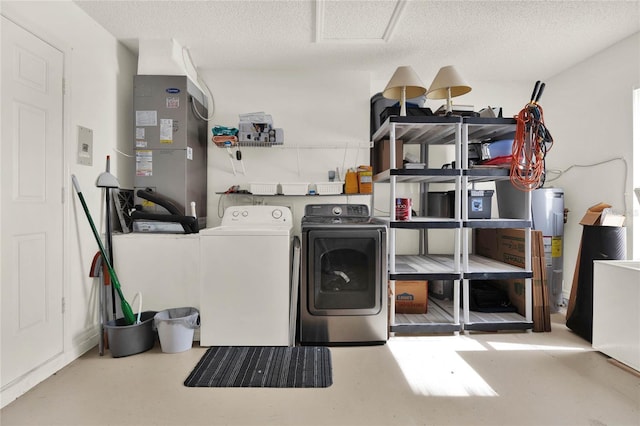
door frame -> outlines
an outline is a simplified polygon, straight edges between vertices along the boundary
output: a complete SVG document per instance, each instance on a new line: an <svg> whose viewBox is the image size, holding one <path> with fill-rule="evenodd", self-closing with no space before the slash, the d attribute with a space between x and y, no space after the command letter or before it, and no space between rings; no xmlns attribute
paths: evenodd
<svg viewBox="0 0 640 426"><path fill-rule="evenodd" d="M71 190L69 164L70 153L71 121L69 110L71 104L70 81L70 67L72 52L71 47L53 35L27 16L17 11L12 10L10 4L4 3L0 11L0 15L7 19L61 52L63 56L63 77L64 81L62 99L62 148L61 157L63 174L62 178L63 186L60 190L63 198L62 213L62 251L62 293L63 301L70 293L69 259L68 258L70 239L69 233L70 227ZM8 384L0 392L0 408L4 407L67 365L88 350L91 346L75 348L67 326L69 319L69 309L64 309L62 316L62 352L48 361Z"/></svg>

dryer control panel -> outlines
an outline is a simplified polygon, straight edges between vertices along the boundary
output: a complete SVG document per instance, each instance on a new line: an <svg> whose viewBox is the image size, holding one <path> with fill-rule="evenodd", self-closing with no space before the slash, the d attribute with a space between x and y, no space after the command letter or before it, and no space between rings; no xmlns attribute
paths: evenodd
<svg viewBox="0 0 640 426"><path fill-rule="evenodd" d="M305 216L310 217L365 217L365 218L369 216L369 210L367 205L363 204L312 204L305 207Z"/></svg>

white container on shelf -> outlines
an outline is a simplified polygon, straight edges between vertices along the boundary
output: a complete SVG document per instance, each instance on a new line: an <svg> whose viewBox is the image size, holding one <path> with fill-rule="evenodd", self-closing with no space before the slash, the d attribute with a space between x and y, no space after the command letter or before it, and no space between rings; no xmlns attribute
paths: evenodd
<svg viewBox="0 0 640 426"><path fill-rule="evenodd" d="M316 183L316 193L319 195L335 195L343 193L343 188L344 182L339 181L337 182L328 182Z"/></svg>
<svg viewBox="0 0 640 426"><path fill-rule="evenodd" d="M255 195L276 195L277 191L278 183L250 183L250 192Z"/></svg>
<svg viewBox="0 0 640 426"><path fill-rule="evenodd" d="M309 183L281 183L281 193L284 195L304 195L308 194Z"/></svg>

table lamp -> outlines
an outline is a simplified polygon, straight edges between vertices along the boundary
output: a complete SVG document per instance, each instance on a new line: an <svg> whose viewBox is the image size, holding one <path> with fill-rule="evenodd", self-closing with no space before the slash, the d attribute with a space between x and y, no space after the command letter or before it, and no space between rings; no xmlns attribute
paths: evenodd
<svg viewBox="0 0 640 426"><path fill-rule="evenodd" d="M432 99L447 99L446 112L451 114L452 108L452 103L451 98L465 94L473 90L453 66L444 66L438 72L427 92L427 98Z"/></svg>
<svg viewBox="0 0 640 426"><path fill-rule="evenodd" d="M425 94L426 89L418 76L410 66L399 66L396 70L384 90L382 94L385 98L389 99L400 100L400 116L406 116L406 100L407 98L411 99Z"/></svg>

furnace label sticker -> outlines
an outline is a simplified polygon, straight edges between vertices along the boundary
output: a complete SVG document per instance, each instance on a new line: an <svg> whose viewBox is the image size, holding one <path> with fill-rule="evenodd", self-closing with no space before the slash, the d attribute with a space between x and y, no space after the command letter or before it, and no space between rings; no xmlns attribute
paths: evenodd
<svg viewBox="0 0 640 426"><path fill-rule="evenodd" d="M136 121L135 125L140 127L141 126L157 126L157 111L136 111Z"/></svg>
<svg viewBox="0 0 640 426"><path fill-rule="evenodd" d="M191 147L187 147L186 154L188 160L193 160L193 149Z"/></svg>
<svg viewBox="0 0 640 426"><path fill-rule="evenodd" d="M160 144L173 144L173 119L160 119Z"/></svg>
<svg viewBox="0 0 640 426"><path fill-rule="evenodd" d="M176 109L180 107L180 98L178 97L167 97L166 100L166 108L169 109Z"/></svg>
<svg viewBox="0 0 640 426"><path fill-rule="evenodd" d="M148 176L152 176L152 167L153 163L151 150L136 150L136 176L140 176L144 177Z"/></svg>
<svg viewBox="0 0 640 426"><path fill-rule="evenodd" d="M136 148L145 148L147 147L147 143L145 140L145 128L143 127L137 127L136 130L136 136L135 134L136 140Z"/></svg>

